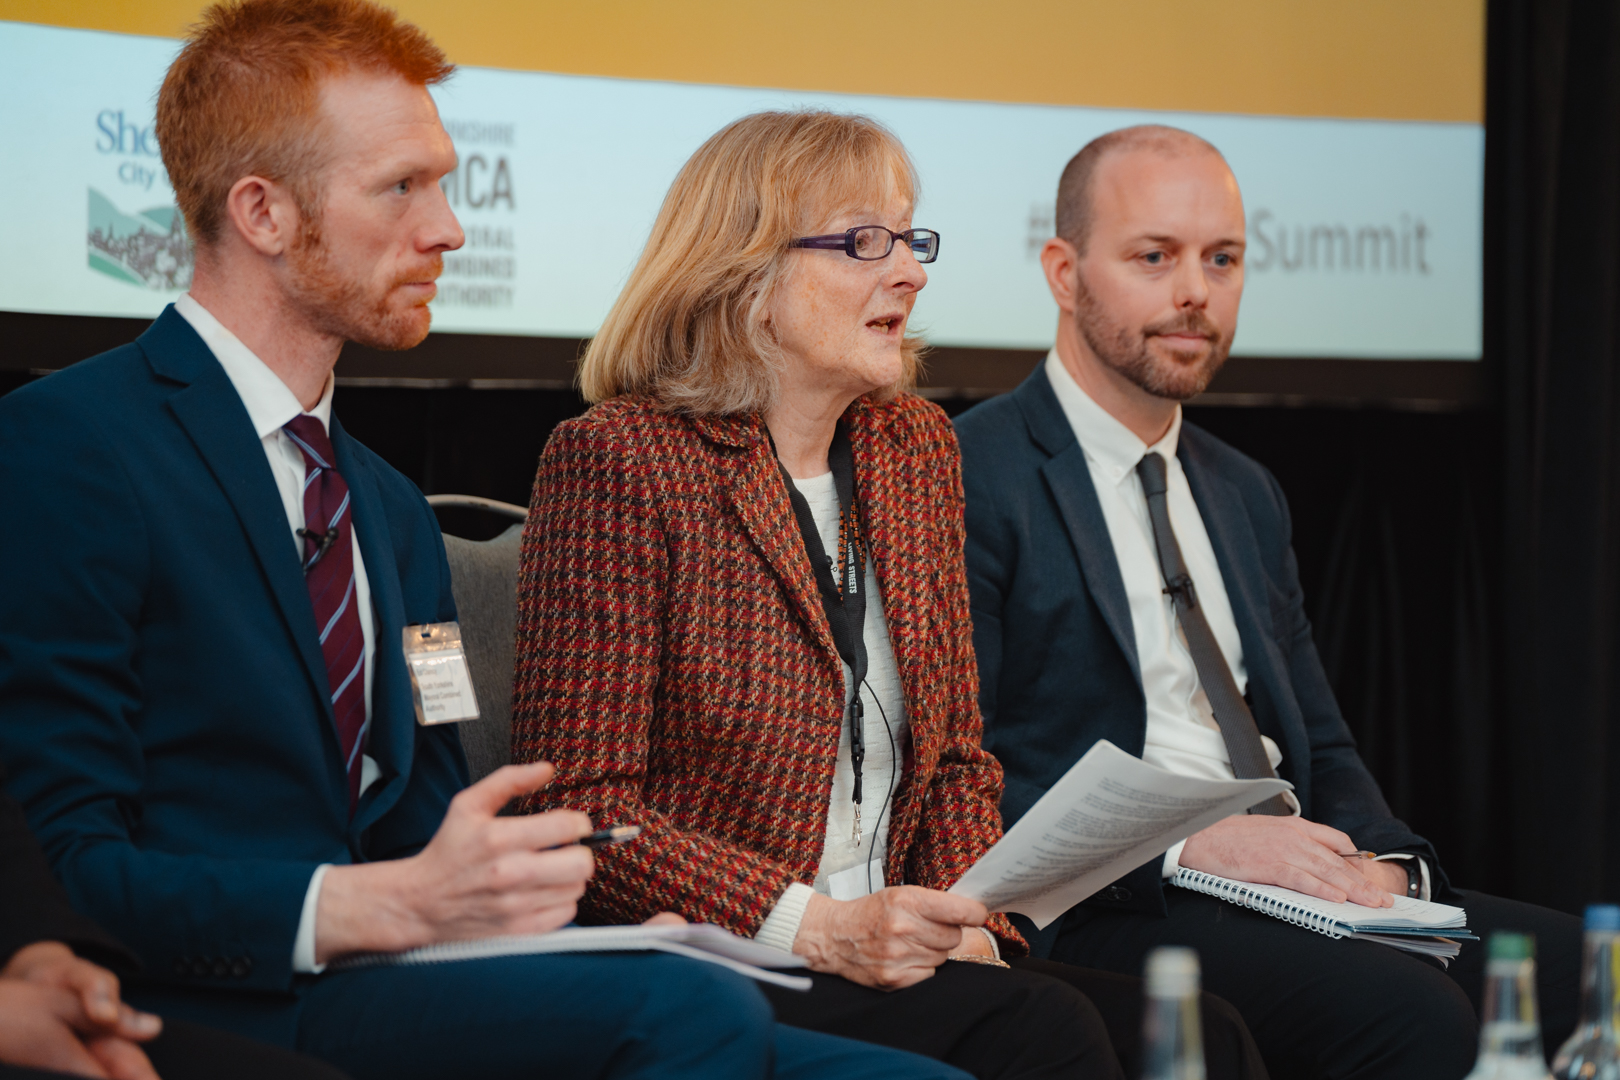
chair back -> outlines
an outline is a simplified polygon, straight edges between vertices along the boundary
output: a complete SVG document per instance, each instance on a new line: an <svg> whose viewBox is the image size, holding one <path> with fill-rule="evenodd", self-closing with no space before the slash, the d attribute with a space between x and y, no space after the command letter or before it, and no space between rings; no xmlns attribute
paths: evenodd
<svg viewBox="0 0 1620 1080"><path fill-rule="evenodd" d="M511 718L517 614L517 582L522 524L518 522L490 541L472 541L449 535L443 536L463 643L479 707L480 718L457 725L473 783L511 761Z"/></svg>

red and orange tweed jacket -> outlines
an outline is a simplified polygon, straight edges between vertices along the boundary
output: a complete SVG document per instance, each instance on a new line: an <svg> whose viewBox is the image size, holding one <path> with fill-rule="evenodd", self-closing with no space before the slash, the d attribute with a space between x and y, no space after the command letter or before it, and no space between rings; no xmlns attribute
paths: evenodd
<svg viewBox="0 0 1620 1080"><path fill-rule="evenodd" d="M635 923L665 909L751 937L791 882L813 882L822 852L843 713L843 672L777 462L758 417L682 417L629 397L608 401L557 428L542 456L523 542L514 713L514 761L552 760L559 773L524 809L569 807L589 812L599 826L640 824L639 840L599 850L597 871L579 907L583 922ZM952 426L937 406L903 394L887 404L858 401L848 412L863 530L875 563L912 734L891 814L886 882L946 889L1000 836L1001 767L982 747L967 584L959 455ZM1025 949L1017 932L998 914L989 926L1014 953Z"/></svg>

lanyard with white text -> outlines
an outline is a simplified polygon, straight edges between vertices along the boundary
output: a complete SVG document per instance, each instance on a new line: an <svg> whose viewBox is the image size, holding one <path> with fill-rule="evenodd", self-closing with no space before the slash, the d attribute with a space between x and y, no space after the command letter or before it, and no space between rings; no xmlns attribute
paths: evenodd
<svg viewBox="0 0 1620 1080"><path fill-rule="evenodd" d="M834 562L825 551L809 504L792 480L785 467L778 461L812 568L837 651L852 672L853 693L846 712L850 726L851 755L853 768L854 842L859 845L861 829L862 775L865 754L864 735L864 710L860 689L866 677L868 660L864 639L866 601L864 576L865 554L859 531L859 516L855 501L853 456L847 427L841 419L837 426L828 456L840 508L839 549L842 571L842 583L833 576Z"/></svg>

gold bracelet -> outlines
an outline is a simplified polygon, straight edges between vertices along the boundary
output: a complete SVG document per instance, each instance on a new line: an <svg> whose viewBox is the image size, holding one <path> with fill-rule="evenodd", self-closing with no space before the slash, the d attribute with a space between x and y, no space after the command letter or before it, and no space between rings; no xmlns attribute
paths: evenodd
<svg viewBox="0 0 1620 1080"><path fill-rule="evenodd" d="M963 954L946 957L950 961L964 962L1002 968L1011 968L1008 963L998 958L973 954Z"/></svg>

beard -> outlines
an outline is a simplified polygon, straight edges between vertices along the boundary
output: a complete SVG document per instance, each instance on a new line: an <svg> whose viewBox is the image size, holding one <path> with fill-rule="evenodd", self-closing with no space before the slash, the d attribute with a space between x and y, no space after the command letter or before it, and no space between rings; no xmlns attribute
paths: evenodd
<svg viewBox="0 0 1620 1080"><path fill-rule="evenodd" d="M345 274L335 262L312 215L305 214L297 239L288 253L289 287L293 301L318 331L376 349L394 351L412 348L423 340L431 327L431 313L425 302L401 304L394 293L402 285L436 279L442 271L442 257L434 255L419 268L398 274L380 287L362 276Z"/></svg>
<svg viewBox="0 0 1620 1080"><path fill-rule="evenodd" d="M1203 311L1195 309L1134 329L1113 319L1082 280L1079 284L1075 316L1077 326L1090 349L1105 364L1148 393L1161 398L1184 402L1202 393L1227 360L1236 328L1223 332ZM1195 355L1172 350L1168 359L1151 347L1153 338L1169 334L1196 334L1206 338L1207 348Z"/></svg>

